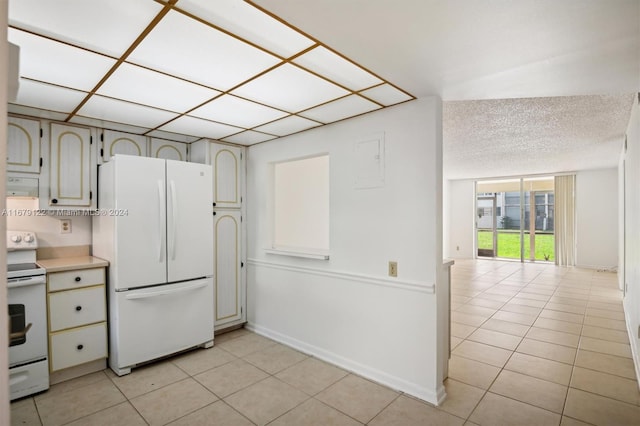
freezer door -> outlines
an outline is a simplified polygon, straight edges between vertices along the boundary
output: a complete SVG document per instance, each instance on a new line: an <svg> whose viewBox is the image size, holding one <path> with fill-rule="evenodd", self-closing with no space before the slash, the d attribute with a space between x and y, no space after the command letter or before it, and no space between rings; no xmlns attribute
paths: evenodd
<svg viewBox="0 0 640 426"><path fill-rule="evenodd" d="M110 331L111 335L110 348L110 364L114 370L119 370L202 344L213 340L213 280L210 278L114 293L110 291L111 315Z"/></svg>
<svg viewBox="0 0 640 426"><path fill-rule="evenodd" d="M166 267L166 200L165 161L160 159L120 155L116 155L114 160L115 164L115 193L113 209L99 213L115 215L114 246L115 261L110 269L111 281L117 289L133 288L163 283L167 282Z"/></svg>
<svg viewBox="0 0 640 426"><path fill-rule="evenodd" d="M173 282L213 275L213 220L212 203L213 198L211 166L177 161L167 160L167 237L168 281Z"/></svg>

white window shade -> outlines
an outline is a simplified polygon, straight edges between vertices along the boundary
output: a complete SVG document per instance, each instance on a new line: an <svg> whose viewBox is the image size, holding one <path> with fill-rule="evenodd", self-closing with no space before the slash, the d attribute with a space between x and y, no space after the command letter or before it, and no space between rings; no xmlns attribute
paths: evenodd
<svg viewBox="0 0 640 426"><path fill-rule="evenodd" d="M273 200L274 214L273 249L293 252L322 253L328 253L329 247L329 202L330 198L329 171L329 155L323 155L314 157L278 163L274 163Z"/></svg>

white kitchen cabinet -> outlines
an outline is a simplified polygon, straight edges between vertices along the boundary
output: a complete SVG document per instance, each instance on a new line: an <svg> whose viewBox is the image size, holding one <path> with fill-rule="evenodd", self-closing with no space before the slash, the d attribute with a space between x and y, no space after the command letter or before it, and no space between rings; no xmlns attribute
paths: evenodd
<svg viewBox="0 0 640 426"><path fill-rule="evenodd" d="M103 161L106 162L110 160L114 155L119 154L139 156L147 156L147 137L140 135L133 134L108 130L103 130L101 156Z"/></svg>
<svg viewBox="0 0 640 426"><path fill-rule="evenodd" d="M105 268L94 268L47 273L49 349L50 370L52 373L107 358L107 334L106 311Z"/></svg>
<svg viewBox="0 0 640 426"><path fill-rule="evenodd" d="M151 157L158 158L180 161L187 161L187 144L180 142L165 140L163 139L151 138Z"/></svg>
<svg viewBox="0 0 640 426"><path fill-rule="evenodd" d="M246 253L244 245L246 230L242 218L245 210L243 203L245 179L244 148L202 140L190 144L190 161L213 165L214 203L214 243L215 311L215 329L219 330L243 324L246 320L246 273L242 263Z"/></svg>
<svg viewBox="0 0 640 426"><path fill-rule="evenodd" d="M93 186L92 171L94 162L92 160L92 133L89 128L56 123L51 123L49 161L48 167L49 171L49 190L48 207L83 207L88 208L92 206L92 198Z"/></svg>
<svg viewBox="0 0 640 426"><path fill-rule="evenodd" d="M242 202L242 196L243 174L244 167L243 158L243 148L234 146L211 143L210 148L210 160L213 167L214 191L214 203L217 208L241 208Z"/></svg>
<svg viewBox="0 0 640 426"><path fill-rule="evenodd" d="M29 119L9 116L7 126L7 172L40 173L40 138L41 134L40 121Z"/></svg>
<svg viewBox="0 0 640 426"><path fill-rule="evenodd" d="M240 210L221 210L215 212L214 221L214 243L215 318L215 329L219 330L245 321L245 308L244 300L246 299L244 282L242 274L242 223Z"/></svg>

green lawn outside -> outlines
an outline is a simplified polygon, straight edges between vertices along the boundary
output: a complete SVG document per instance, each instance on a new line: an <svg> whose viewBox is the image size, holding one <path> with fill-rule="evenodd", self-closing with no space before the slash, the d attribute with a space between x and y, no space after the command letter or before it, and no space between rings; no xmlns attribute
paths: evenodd
<svg viewBox="0 0 640 426"><path fill-rule="evenodd" d="M505 258L520 259L520 236L519 232L502 232L498 231L498 250L497 257ZM536 234L535 247L535 260L545 260L544 255L549 255L549 261L555 261L554 242L554 234ZM492 231L478 231L478 248L491 248L492 242ZM525 232L525 260L529 259L530 253L529 234Z"/></svg>

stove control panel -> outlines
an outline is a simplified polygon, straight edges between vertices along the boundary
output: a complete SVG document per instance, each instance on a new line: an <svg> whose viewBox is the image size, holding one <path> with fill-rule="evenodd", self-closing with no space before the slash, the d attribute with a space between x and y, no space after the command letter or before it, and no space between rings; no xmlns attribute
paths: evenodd
<svg viewBox="0 0 640 426"><path fill-rule="evenodd" d="M6 241L8 251L26 250L34 250L38 248L36 235L34 232L26 231L13 231L7 230L7 243Z"/></svg>

